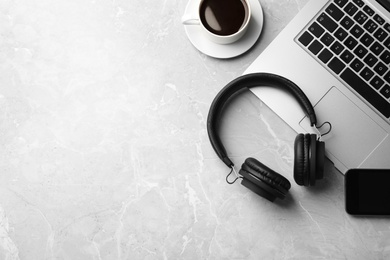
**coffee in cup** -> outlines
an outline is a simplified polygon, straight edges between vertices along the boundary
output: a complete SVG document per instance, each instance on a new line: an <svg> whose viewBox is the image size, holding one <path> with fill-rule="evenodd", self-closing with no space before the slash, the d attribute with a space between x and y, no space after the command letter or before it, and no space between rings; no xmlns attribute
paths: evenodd
<svg viewBox="0 0 390 260"><path fill-rule="evenodd" d="M182 21L184 25L200 25L208 38L213 41L220 44L228 44L236 41L244 35L247 29L251 15L249 0L201 0L198 7L198 11L196 15L189 14L183 16Z"/></svg>

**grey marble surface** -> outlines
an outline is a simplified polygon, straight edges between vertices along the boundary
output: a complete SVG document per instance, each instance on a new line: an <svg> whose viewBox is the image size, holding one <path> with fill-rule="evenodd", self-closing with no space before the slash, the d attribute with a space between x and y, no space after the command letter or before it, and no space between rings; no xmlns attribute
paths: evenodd
<svg viewBox="0 0 390 260"><path fill-rule="evenodd" d="M159 1L109 0L0 0L0 259L258 259L388 259L390 255L390 224L387 218L358 218L347 215L344 210L343 177L327 160L325 178L316 187L308 189L297 186L292 177L294 132L251 93L244 93L232 102L221 121L221 134L231 157L238 166L249 156L256 157L288 178L292 183L290 194L284 201L270 203L238 184L229 185L224 181L228 170L211 149L206 130L206 121L209 105L218 91L227 83L241 74L304 5L308 0L261 0L265 18L264 30L259 40L250 51L234 59L220 60L207 57L192 46L180 21L187 3L182 0Z"/></svg>

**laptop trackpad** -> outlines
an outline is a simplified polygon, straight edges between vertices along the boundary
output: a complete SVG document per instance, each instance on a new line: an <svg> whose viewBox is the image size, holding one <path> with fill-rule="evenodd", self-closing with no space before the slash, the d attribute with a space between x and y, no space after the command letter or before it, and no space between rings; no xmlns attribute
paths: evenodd
<svg viewBox="0 0 390 260"><path fill-rule="evenodd" d="M362 163L369 155L388 134L368 116L335 87L333 87L319 102L315 107L318 124L328 120L332 125L332 130L330 134L324 137L326 145L326 150L348 168L359 167ZM300 123L303 128L307 131L312 131L306 116Z"/></svg>

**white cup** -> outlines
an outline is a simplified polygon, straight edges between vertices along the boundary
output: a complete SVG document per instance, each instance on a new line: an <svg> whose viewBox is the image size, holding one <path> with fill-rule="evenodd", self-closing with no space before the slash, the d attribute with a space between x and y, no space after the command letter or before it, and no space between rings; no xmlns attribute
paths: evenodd
<svg viewBox="0 0 390 260"><path fill-rule="evenodd" d="M200 0L197 10L193 13L184 14L182 18L182 24L190 26L200 26L207 38L216 43L221 44L229 44L237 41L245 34L248 28L251 17L251 10L249 0Z"/></svg>

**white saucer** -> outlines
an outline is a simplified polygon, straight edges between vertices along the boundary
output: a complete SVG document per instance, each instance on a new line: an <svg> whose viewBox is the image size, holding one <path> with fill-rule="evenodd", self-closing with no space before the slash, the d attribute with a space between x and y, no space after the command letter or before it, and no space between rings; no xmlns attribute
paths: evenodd
<svg viewBox="0 0 390 260"><path fill-rule="evenodd" d="M200 51L207 55L215 58L219 58L223 59L236 57L244 53L252 47L256 42L261 33L263 25L263 12L259 0L249 0L251 7L252 12L251 19L249 26L246 33L242 38L235 42L231 44L218 44L211 41L204 36L204 32L201 31L201 27L198 25L184 25L187 36L192 44ZM191 13L192 10L196 10L198 8L199 0L189 0L185 10L185 14Z"/></svg>

